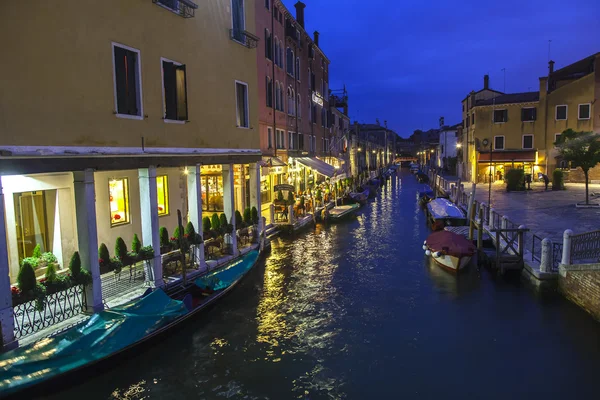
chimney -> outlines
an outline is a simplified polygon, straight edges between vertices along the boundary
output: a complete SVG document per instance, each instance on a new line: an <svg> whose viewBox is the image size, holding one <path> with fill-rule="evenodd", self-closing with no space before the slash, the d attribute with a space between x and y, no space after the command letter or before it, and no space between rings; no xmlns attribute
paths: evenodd
<svg viewBox="0 0 600 400"><path fill-rule="evenodd" d="M319 47L319 33L320 32L316 31L314 33L314 42L317 47Z"/></svg>
<svg viewBox="0 0 600 400"><path fill-rule="evenodd" d="M484 89L489 89L489 75L484 75Z"/></svg>
<svg viewBox="0 0 600 400"><path fill-rule="evenodd" d="M550 76L554 71L554 66L555 62L551 60L548 64L549 64L549 78Z"/></svg>
<svg viewBox="0 0 600 400"><path fill-rule="evenodd" d="M540 100L546 97L548 92L547 88L548 82L548 78L546 77L540 77L539 80L540 85L539 86L539 94Z"/></svg>
<svg viewBox="0 0 600 400"><path fill-rule="evenodd" d="M296 20L304 30L305 25L304 10L306 6L305 4L300 1L299 1L295 4L296 12Z"/></svg>

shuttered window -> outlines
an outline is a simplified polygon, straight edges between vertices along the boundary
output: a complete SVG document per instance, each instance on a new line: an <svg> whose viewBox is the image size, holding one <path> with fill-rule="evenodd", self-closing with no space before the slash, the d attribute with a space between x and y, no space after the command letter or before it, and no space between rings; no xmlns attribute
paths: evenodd
<svg viewBox="0 0 600 400"><path fill-rule="evenodd" d="M236 86L237 122L237 126L247 128L249 127L248 104L248 89L247 84L240 82L236 82Z"/></svg>
<svg viewBox="0 0 600 400"><path fill-rule="evenodd" d="M187 96L186 65L177 64L171 61L162 61L163 71L164 106L164 119L171 120L186 121L188 117Z"/></svg>
<svg viewBox="0 0 600 400"><path fill-rule="evenodd" d="M522 108L521 110L521 114L522 122L531 122L536 120L536 114L537 109L535 108Z"/></svg>
<svg viewBox="0 0 600 400"><path fill-rule="evenodd" d="M134 51L114 45L113 49L114 53L116 104L118 114L124 115L141 116L141 100L140 91L141 85L139 73L139 52Z"/></svg>

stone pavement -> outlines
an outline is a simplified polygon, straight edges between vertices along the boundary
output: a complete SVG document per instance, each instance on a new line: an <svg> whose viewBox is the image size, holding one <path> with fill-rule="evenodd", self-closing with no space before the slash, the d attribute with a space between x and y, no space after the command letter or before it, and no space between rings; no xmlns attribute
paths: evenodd
<svg viewBox="0 0 600 400"><path fill-rule="evenodd" d="M532 190L523 192L507 192L505 184L499 183L492 184L491 197L491 203L493 208L502 215L506 215L511 222L518 224L524 224L531 232L542 238L548 237L555 243L562 241L563 234L566 229L570 229L577 234L591 231L600 230L600 209L587 208L575 208L576 203L585 201L585 184L566 183L566 191L545 191L543 183L534 182L531 186ZM476 184L476 200L488 203L488 184ZM600 184L589 184L590 203L600 203ZM465 182L465 190L468 194L471 189L471 184Z"/></svg>

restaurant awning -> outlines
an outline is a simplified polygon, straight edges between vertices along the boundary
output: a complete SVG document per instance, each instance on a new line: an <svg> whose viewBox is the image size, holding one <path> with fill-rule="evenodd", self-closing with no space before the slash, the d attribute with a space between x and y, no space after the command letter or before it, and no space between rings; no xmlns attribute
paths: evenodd
<svg viewBox="0 0 600 400"><path fill-rule="evenodd" d="M330 178L334 177L336 170L334 167L316 158L310 157L298 157L300 158L295 158L296 162L297 162L309 168L314 170L318 173L325 176Z"/></svg>
<svg viewBox="0 0 600 400"><path fill-rule="evenodd" d="M494 151L491 155L491 159L492 163L497 162L503 162L507 163L514 162L536 162L536 150L529 150L527 151ZM479 163L490 163L490 152L483 153L479 152Z"/></svg>
<svg viewBox="0 0 600 400"><path fill-rule="evenodd" d="M263 167L283 167L287 165L280 159L274 156L262 156L262 160L260 161L260 165Z"/></svg>

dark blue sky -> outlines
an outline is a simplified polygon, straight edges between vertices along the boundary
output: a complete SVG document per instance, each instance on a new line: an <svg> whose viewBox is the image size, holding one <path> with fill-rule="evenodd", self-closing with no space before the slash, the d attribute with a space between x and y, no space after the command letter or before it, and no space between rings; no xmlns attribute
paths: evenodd
<svg viewBox="0 0 600 400"><path fill-rule="evenodd" d="M415 130L437 127L439 117L444 115L447 125L461 121L461 101L470 91L482 89L484 74L490 74L490 87L503 91L504 83L502 68L506 68L506 92L534 91L539 89L539 77L547 75L548 42L551 38L551 56L557 69L600 51L600 0L505 0L498 2L467 0L304 0L307 32L320 31L320 46L331 60L330 75L330 89L341 89L345 83L349 94L350 118L361 122L388 121L388 126L406 138ZM294 0L283 0L287 8L295 15Z"/></svg>

